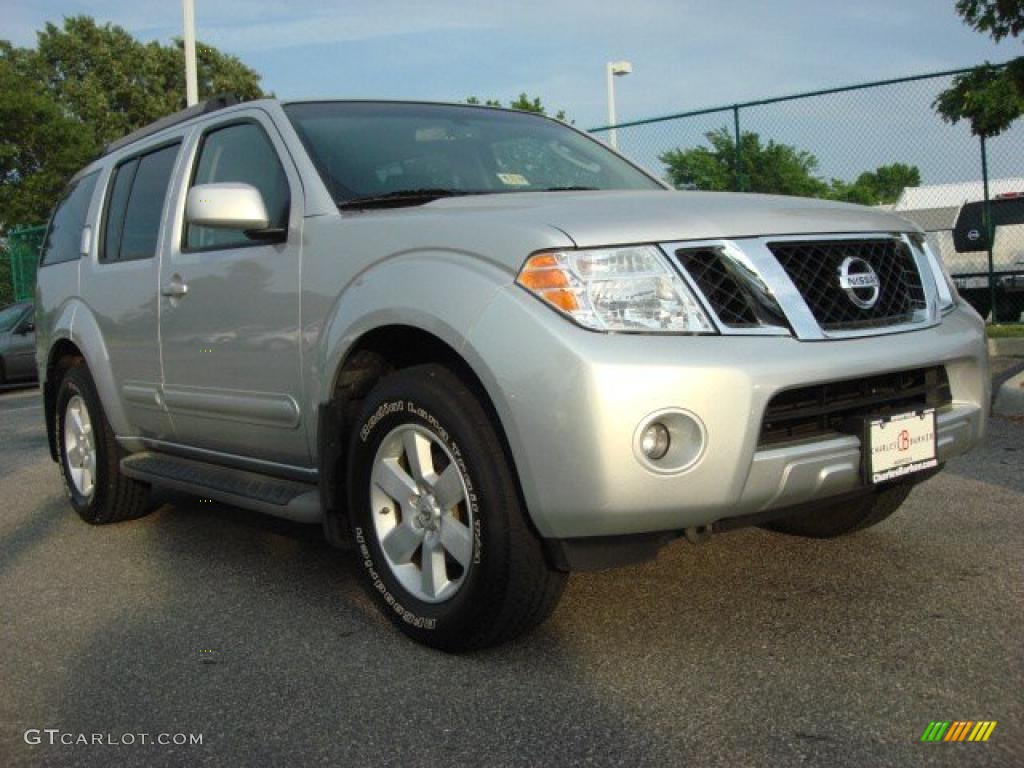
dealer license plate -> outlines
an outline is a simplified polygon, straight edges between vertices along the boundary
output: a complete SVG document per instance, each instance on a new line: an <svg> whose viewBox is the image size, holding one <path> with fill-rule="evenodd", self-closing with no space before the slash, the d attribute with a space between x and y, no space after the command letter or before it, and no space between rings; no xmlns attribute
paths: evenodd
<svg viewBox="0 0 1024 768"><path fill-rule="evenodd" d="M880 418L869 421L867 432L867 455L866 459L868 479L873 483L885 482L937 466L935 415L933 408L924 411L899 414L887 419Z"/></svg>

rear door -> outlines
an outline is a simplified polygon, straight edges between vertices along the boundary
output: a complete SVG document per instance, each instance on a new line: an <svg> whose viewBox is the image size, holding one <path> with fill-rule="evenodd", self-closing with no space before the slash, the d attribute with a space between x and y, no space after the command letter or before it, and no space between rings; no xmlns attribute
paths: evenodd
<svg viewBox="0 0 1024 768"><path fill-rule="evenodd" d="M172 436L169 419L161 401L159 390L161 376L158 340L158 301L159 253L166 234L163 224L167 208L168 192L181 151L181 139L159 141L119 160L105 179L104 202L94 259L82 262L81 295L93 314L105 343L111 369L123 403L137 435L158 439L168 439Z"/></svg>
<svg viewBox="0 0 1024 768"><path fill-rule="evenodd" d="M179 443L193 448L305 467L311 463L304 427L300 347L299 278L302 196L298 175L272 121L260 110L252 108L206 123L192 145L186 186L222 182L245 182L259 189L267 206L271 227L280 233L256 238L243 232L184 225L183 218L187 188L180 191L177 202L178 229L163 262L160 284L165 292L185 294L161 298L161 343L164 371L164 395Z"/></svg>

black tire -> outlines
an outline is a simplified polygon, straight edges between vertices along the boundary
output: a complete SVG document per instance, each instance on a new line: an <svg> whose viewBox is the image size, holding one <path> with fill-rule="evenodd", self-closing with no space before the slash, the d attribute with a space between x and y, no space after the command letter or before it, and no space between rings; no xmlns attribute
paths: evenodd
<svg viewBox="0 0 1024 768"><path fill-rule="evenodd" d="M539 538L528 523L514 475L489 417L472 391L448 369L438 365L420 365L388 375L366 396L352 430L348 467L349 516L364 585L376 604L402 631L420 643L452 653L488 647L510 640L542 623L555 608L568 576L549 568ZM376 454L386 436L406 424L420 427L438 440L459 463L472 506L473 528L472 560L456 593L442 602L426 602L413 595L394 576L378 540L371 505L371 475Z"/></svg>
<svg viewBox="0 0 1024 768"><path fill-rule="evenodd" d="M913 483L903 483L856 498L786 517L767 523L762 527L776 532L808 538L835 538L877 525L894 513L903 503L913 487Z"/></svg>
<svg viewBox="0 0 1024 768"><path fill-rule="evenodd" d="M0 359L0 386L5 385L7 382L6 377L6 373L4 363L2 359Z"/></svg>
<svg viewBox="0 0 1024 768"><path fill-rule="evenodd" d="M148 511L149 485L124 476L120 470L120 462L125 454L115 439L114 433L107 420L90 374L83 362L69 369L60 384L56 401L56 421L60 468L71 505L83 520L91 524L113 523L142 516ZM65 441L65 424L68 402L77 395L83 400L91 422L96 456L94 487L88 498L80 493L71 480L69 462Z"/></svg>

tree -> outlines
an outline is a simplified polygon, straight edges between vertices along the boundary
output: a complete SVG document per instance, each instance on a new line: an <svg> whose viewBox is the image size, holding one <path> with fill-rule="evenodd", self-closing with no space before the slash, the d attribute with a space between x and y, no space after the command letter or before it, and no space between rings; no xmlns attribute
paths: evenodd
<svg viewBox="0 0 1024 768"><path fill-rule="evenodd" d="M43 223L69 177L96 155L97 144L91 126L69 116L48 92L38 87L38 83L26 73L9 47L0 42L0 232L15 224L36 224Z"/></svg>
<svg viewBox="0 0 1024 768"><path fill-rule="evenodd" d="M512 109L546 115L547 112L539 97L530 98L524 91L514 100L509 103L508 107ZM570 122L564 110L560 110L555 114L555 118L564 122ZM498 100L494 99L488 99L484 104L487 106L502 107L502 103ZM472 96L466 99L466 104L473 104L477 105L482 103L478 97Z"/></svg>
<svg viewBox="0 0 1024 768"><path fill-rule="evenodd" d="M831 188L829 196L834 199L866 205L890 204L897 201L905 188L921 186L921 177L919 169L915 166L899 163L894 163L889 165L881 166L874 171L861 173L851 185L837 179L832 179L830 183Z"/></svg>
<svg viewBox="0 0 1024 768"><path fill-rule="evenodd" d="M1017 57L1002 68L988 63L968 73L954 77L952 85L938 96L932 105L945 121L954 124L962 119L970 122L972 133L978 136L991 137L1000 134L1024 113L1024 57ZM1008 37L1017 38L1024 29L1024 0L957 0L956 10L966 24L983 33L988 33L997 43Z"/></svg>
<svg viewBox="0 0 1024 768"><path fill-rule="evenodd" d="M957 0L956 10L965 22L979 32L988 33L997 43L1008 36L1017 37L1024 29L1024 0Z"/></svg>
<svg viewBox="0 0 1024 768"><path fill-rule="evenodd" d="M818 165L817 158L811 153L769 140L765 145L756 132L742 132L740 138L742 186L745 191L813 197L823 197L829 189L828 184L815 176ZM737 189L736 149L732 133L724 127L704 134L711 147L698 147L684 150L679 148L663 153L659 159L666 164L668 180L676 187L718 191Z"/></svg>
<svg viewBox="0 0 1024 768"><path fill-rule="evenodd" d="M860 174L852 184L836 179L827 181L817 176L818 160L812 153L770 140L765 144L755 132L742 132L740 167L745 191L832 199L871 205L896 202L905 187L921 185L920 171L917 167L900 163L891 164ZM663 153L659 159L666 165L667 179L678 188L724 191L737 189L736 153L733 135L726 127L705 134L710 147L679 148Z"/></svg>
<svg viewBox="0 0 1024 768"><path fill-rule="evenodd" d="M98 24L89 16L66 17L61 28L49 23L38 33L36 49L18 48L0 40L0 227L44 222L68 177L100 152L105 144L185 106L184 57L180 40L167 45L140 42L118 25ZM264 96L258 74L234 57L197 42L197 70L200 99L228 91L245 100Z"/></svg>

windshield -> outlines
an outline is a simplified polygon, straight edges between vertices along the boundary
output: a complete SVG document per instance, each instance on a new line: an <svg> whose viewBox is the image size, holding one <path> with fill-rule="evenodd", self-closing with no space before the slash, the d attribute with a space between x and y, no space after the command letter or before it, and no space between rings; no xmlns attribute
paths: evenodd
<svg viewBox="0 0 1024 768"><path fill-rule="evenodd" d="M23 304L17 304L0 310L0 333L10 331L18 322L26 312L27 305Z"/></svg>
<svg viewBox="0 0 1024 768"><path fill-rule="evenodd" d="M335 200L340 203L360 198L375 198L407 192L498 193L577 189L614 190L664 190L659 183L591 138L554 121L533 114L464 106L400 103L310 102L288 104L284 108Z"/></svg>

